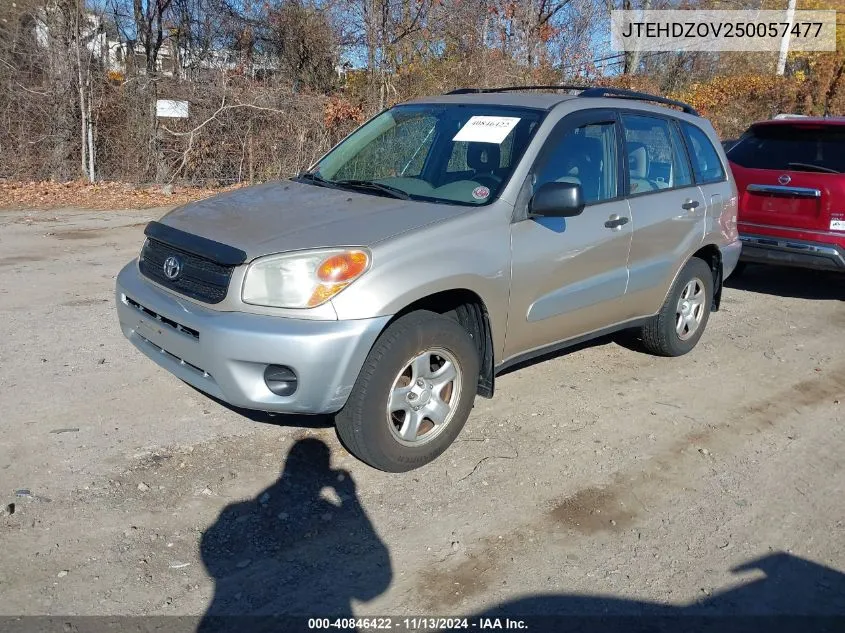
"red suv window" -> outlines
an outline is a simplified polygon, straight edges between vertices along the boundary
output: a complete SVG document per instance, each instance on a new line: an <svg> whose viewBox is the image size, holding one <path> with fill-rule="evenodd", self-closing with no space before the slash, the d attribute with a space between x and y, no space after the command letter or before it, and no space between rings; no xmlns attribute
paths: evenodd
<svg viewBox="0 0 845 633"><path fill-rule="evenodd" d="M837 126L825 126L819 125L807 126L778 124L753 126L728 153L729 160L742 167L786 171L800 171L830 173L845 173L845 128Z"/></svg>

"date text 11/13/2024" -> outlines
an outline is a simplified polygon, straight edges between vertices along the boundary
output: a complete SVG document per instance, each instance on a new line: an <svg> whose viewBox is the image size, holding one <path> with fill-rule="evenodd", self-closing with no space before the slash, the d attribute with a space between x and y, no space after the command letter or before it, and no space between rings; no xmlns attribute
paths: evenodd
<svg viewBox="0 0 845 633"><path fill-rule="evenodd" d="M455 618L433 617L384 617L356 618L308 618L308 630L330 629L367 631L386 630L404 630L409 631L430 630L434 631L463 629L468 630L474 629L483 630L528 630L528 624L522 619L486 617L468 618L463 617Z"/></svg>

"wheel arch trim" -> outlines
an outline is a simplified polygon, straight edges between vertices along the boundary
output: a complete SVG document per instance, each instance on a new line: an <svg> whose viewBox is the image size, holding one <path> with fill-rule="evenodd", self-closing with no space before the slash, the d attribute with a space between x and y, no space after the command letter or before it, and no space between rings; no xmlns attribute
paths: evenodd
<svg viewBox="0 0 845 633"><path fill-rule="evenodd" d="M493 327L487 305L479 293L472 289L464 287L454 287L425 294L420 292L407 294L402 308L397 311L385 325L384 330L400 317L418 310L428 310L441 314L453 316L467 331L475 342L479 355L479 363L480 371L477 390L478 395L489 398L493 397L495 384L494 366L498 355L495 350Z"/></svg>

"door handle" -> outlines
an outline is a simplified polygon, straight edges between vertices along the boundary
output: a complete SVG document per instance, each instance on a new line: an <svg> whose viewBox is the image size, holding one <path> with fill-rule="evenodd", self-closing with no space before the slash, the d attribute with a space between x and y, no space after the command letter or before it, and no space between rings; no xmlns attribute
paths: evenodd
<svg viewBox="0 0 845 633"><path fill-rule="evenodd" d="M687 199L681 206L685 210L690 211L695 209L700 205L699 201L691 199Z"/></svg>
<svg viewBox="0 0 845 633"><path fill-rule="evenodd" d="M620 228L629 222L629 217L621 217L615 214L610 216L610 217L604 224L605 227L613 229L617 229Z"/></svg>

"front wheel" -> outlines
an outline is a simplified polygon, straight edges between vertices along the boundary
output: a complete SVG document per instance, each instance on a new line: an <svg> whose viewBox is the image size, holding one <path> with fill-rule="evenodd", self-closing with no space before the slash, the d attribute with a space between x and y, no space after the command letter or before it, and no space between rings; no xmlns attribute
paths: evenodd
<svg viewBox="0 0 845 633"><path fill-rule="evenodd" d="M432 312L418 311L399 318L383 332L368 355L345 406L335 417L338 436L349 451L363 461L378 469L391 472L403 472L417 468L435 459L454 441L468 418L473 405L479 374L478 352L468 332L456 321Z"/></svg>
<svg viewBox="0 0 845 633"><path fill-rule="evenodd" d="M641 334L644 346L651 353L662 356L680 356L692 350L701 338L708 320L713 297L713 274L709 266L702 259L692 258L683 268L676 279L659 313L653 317L642 327Z"/></svg>

